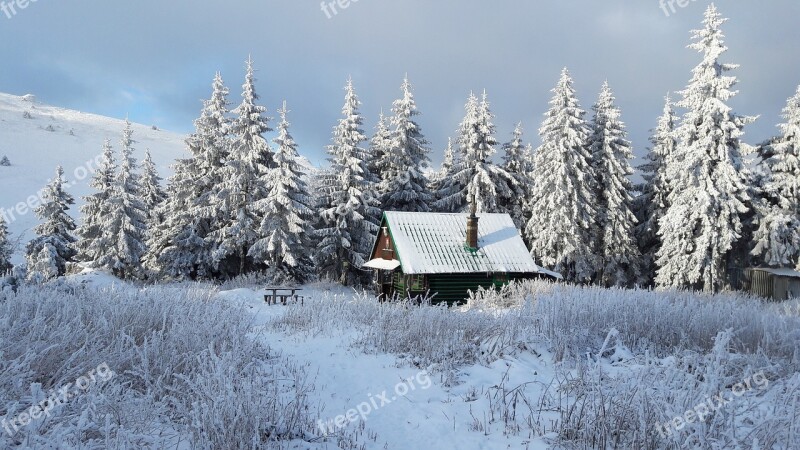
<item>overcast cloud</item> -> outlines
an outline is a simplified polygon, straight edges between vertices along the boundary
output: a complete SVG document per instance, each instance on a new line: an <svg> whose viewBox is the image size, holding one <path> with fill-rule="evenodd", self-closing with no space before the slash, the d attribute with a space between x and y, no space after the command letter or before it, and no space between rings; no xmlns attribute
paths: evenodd
<svg viewBox="0 0 800 450"><path fill-rule="evenodd" d="M1 59L0 91L16 94L33 93L49 104L133 120L181 132L189 132L216 71L221 71L232 92L231 101L238 102L246 57L251 54L259 71L259 92L272 117L282 100L288 100L295 136L303 154L320 163L332 128L340 116L345 78L352 76L361 99L369 133L381 108L389 109L407 72L413 84L421 112L420 123L432 144L434 160L439 161L448 136L452 136L463 114L463 105L470 91L488 91L501 141L506 141L516 122L523 121L529 141L538 144L537 130L562 66L570 67L584 109L589 110L605 78L613 87L638 155L642 154L667 92L683 89L700 57L688 48L690 30L699 26L708 1L694 1L666 17L657 0L556 1L504 0L359 0L334 15L323 11L318 0L136 0L94 0L72 1L38 0L9 19L0 12ZM723 15L731 19L724 29L730 49L724 61L743 65L737 72L741 94L732 102L738 113L762 116L757 123L747 128L746 140L754 144L773 134L785 101L800 83L800 37L797 24L800 6L796 1L716 1Z"/></svg>

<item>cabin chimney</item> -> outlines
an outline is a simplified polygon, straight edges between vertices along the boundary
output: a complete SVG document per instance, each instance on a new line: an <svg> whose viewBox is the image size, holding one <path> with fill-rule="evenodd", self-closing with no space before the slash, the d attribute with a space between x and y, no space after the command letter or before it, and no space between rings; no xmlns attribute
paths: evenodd
<svg viewBox="0 0 800 450"><path fill-rule="evenodd" d="M467 221L467 228L466 232L467 240L466 244L469 249L476 250L478 249L478 218L476 215L476 211L477 207L474 194L472 197L471 195L470 215Z"/></svg>

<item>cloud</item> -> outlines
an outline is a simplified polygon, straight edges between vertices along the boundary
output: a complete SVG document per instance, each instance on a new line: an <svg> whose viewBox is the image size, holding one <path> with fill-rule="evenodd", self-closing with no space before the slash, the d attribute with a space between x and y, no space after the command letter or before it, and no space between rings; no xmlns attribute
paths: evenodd
<svg viewBox="0 0 800 450"><path fill-rule="evenodd" d="M0 39L11 44L0 47L5 69L0 75L0 91L37 94L41 100L58 105L118 117L130 114L133 120L189 133L216 71L221 71L232 93L231 101L238 104L245 59L251 53L259 70L259 91L272 116L282 101L287 99L301 152L321 163L332 126L338 121L343 98L342 86L348 76L353 75L370 132L381 108L388 112L404 74L409 72L423 116L419 118L438 162L448 137L454 135L468 92L487 89L497 118L499 140L506 140L516 123L522 120L531 141L538 144L537 131L561 66L571 67L584 109L590 108L604 79L611 81L638 154L642 154L666 92L682 89L699 57L684 47L689 43L689 30L698 27L708 1L698 1L666 18L656 1L632 2L625 0L554 2L468 2L452 0L407 0L399 2L360 0L328 20L317 1L246 0L230 3L206 0L141 0L134 2L43 2L2 23ZM723 14L733 19L725 26L731 50L726 59L741 64L741 94L733 103L744 114L764 114L764 118L747 130L752 143L771 135L786 98L794 92L800 60L794 22L800 8L788 0L765 3L746 2L719 4Z"/></svg>

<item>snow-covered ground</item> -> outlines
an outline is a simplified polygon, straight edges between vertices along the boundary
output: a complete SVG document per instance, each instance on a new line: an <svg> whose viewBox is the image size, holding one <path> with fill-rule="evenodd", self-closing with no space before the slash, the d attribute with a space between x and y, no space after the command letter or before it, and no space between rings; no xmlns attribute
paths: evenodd
<svg viewBox="0 0 800 450"><path fill-rule="evenodd" d="M798 443L792 430L800 411L800 377L794 370L800 362L800 310L797 303L762 306L758 301L730 295L711 298L677 292L653 293L541 284L511 291L503 298L490 294L457 311L435 308L380 307L368 296L325 285L306 287L307 305L269 306L263 302L264 292L245 289L221 292L220 298L243 302L255 317L256 337L309 369L315 386L314 404L320 405L320 428L335 432L356 430L368 448L410 449L425 448L481 449L546 448L556 445L614 447L618 441L640 448L728 448L735 444L760 442L766 448L791 448ZM687 411L703 413L708 404L705 420L685 419ZM680 335L677 341L671 336L658 337L664 327ZM746 347L760 347L759 355L747 356ZM773 416L765 416L761 411L772 406ZM724 404L704 403L718 396ZM646 309L637 302L653 302Z"/></svg>
<svg viewBox="0 0 800 450"><path fill-rule="evenodd" d="M78 207L84 203L81 197L90 193L89 183L92 171L97 168L96 159L101 155L103 142L109 138L117 151L125 121L51 106L37 102L34 96L16 96L0 93L0 159L6 155L12 163L10 167L0 166L0 214L4 211L13 239L21 236L22 247L18 251L14 262L21 262L20 250L24 249L24 245L32 236L32 229L38 222L32 211L20 213L15 210L19 203L28 204L28 199L42 189L53 176L57 165L63 165L66 181L74 185L67 190L75 197L76 205L70 212L73 218L79 219ZM145 150L149 149L161 175L165 178L171 174L170 166L176 158L185 156L184 136L134 123L135 156L140 162L143 158Z"/></svg>
<svg viewBox="0 0 800 450"><path fill-rule="evenodd" d="M266 305L263 291L248 285L225 287L191 283L136 287L99 272L88 271L45 287L24 286L17 295L0 292L0 417L13 433L0 432L0 448L46 448L57 441L62 448L111 448L474 449L635 448L639 449L724 448L799 449L800 376L800 303L766 304L729 294L712 297L688 293L611 290L539 283L511 287L501 294L480 294L462 309L378 303L370 296L335 285L317 284L303 286L304 304ZM115 374L53 409L48 417L22 427L23 413L53 390L104 364Z"/></svg>
<svg viewBox="0 0 800 450"><path fill-rule="evenodd" d="M245 301L256 318L258 338L309 369L316 387L314 403L320 405L322 428L334 433L341 431L335 422L338 415L346 418L348 411L358 412L353 421L347 419L343 428L361 430L368 448L411 449L435 448L440 449L543 449L548 447L541 437L533 438L527 433L520 435L505 435L502 425L487 422L496 419L489 416L490 406L486 393L501 386L511 389L528 383L553 380L553 364L545 349L522 351L487 364L474 364L460 369L456 380L446 380L446 374L407 364L404 358L398 359L397 355L365 352L353 343L359 340L361 334L356 329L316 333L287 333L272 326L284 317L287 307L265 305L263 292L242 289L219 293L222 298ZM342 289L328 286L317 286L305 292L311 302L324 301L335 296L346 297L354 295ZM543 384L536 384L526 391L531 395L541 392Z"/></svg>

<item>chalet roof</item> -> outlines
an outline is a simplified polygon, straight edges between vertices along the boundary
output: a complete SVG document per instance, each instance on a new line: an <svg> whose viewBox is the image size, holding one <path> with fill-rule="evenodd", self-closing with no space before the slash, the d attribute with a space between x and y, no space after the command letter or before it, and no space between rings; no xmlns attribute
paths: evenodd
<svg viewBox="0 0 800 450"><path fill-rule="evenodd" d="M468 214L396 212L385 212L383 225L388 227L395 247L397 257L405 274L488 273L527 273L544 274L558 278L562 275L540 268L532 258L509 214L479 214L479 249L473 252L466 247L466 227Z"/></svg>

